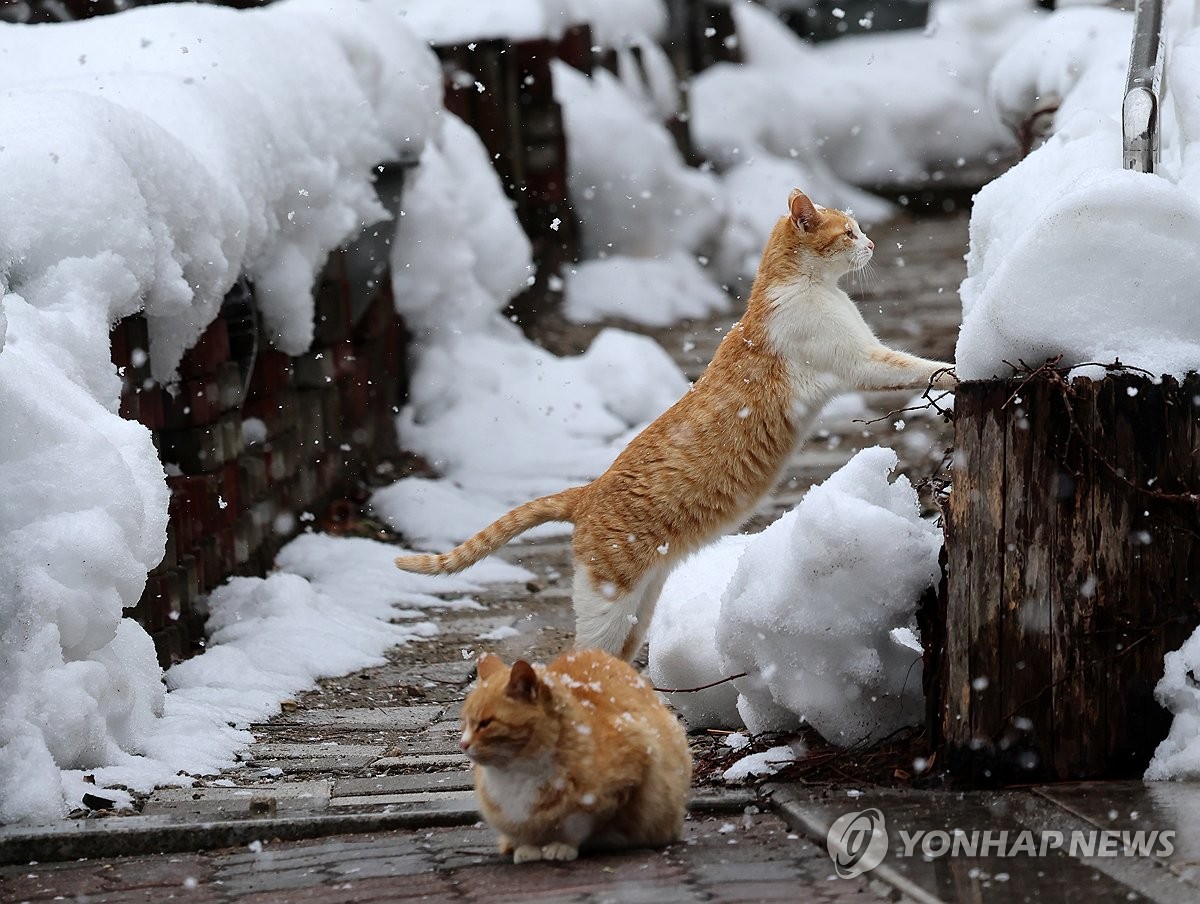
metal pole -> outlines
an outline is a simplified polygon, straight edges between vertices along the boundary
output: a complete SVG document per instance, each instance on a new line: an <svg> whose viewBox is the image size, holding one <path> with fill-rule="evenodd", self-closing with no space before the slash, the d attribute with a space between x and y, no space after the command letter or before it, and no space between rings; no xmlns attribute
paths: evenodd
<svg viewBox="0 0 1200 904"><path fill-rule="evenodd" d="M1123 156L1123 168L1153 174L1159 161L1160 151L1161 80L1163 67L1163 0L1137 0L1134 13L1134 31L1125 93L1122 106Z"/></svg>

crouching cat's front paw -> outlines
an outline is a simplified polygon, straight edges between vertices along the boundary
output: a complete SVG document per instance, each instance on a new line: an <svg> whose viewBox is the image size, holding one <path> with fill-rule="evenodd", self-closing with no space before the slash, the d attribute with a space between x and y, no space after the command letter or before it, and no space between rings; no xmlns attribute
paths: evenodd
<svg viewBox="0 0 1200 904"><path fill-rule="evenodd" d="M520 845L513 848L510 841L508 850L512 852L514 864L544 860L551 861L572 861L578 858L578 848L569 844L560 842L553 842L542 846L534 845ZM502 853L508 853L502 847Z"/></svg>
<svg viewBox="0 0 1200 904"><path fill-rule="evenodd" d="M514 864L518 864L528 862L539 861L543 859L542 847L535 845L518 845L512 851Z"/></svg>
<svg viewBox="0 0 1200 904"><path fill-rule="evenodd" d="M548 860L572 861L578 858L578 851L577 847L561 842L555 842L543 846L541 850L543 859Z"/></svg>

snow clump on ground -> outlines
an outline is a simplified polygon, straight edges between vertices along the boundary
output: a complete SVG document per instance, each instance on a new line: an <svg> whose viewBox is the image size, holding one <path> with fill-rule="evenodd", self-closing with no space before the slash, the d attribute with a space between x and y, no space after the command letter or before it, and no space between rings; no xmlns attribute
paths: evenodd
<svg viewBox="0 0 1200 904"><path fill-rule="evenodd" d="M900 727L920 722L923 709L920 650L913 650L911 630L918 598L936 580L942 537L937 525L921 518L915 490L904 476L888 481L898 462L894 451L877 447L863 450L825 482L810 489L800 504L757 536L725 538L683 563L668 583L649 633L651 679L660 687L692 687L744 672L747 676L727 685L670 697L692 727L747 727L753 732L793 730L806 722L830 742L842 745L879 740Z"/></svg>
<svg viewBox="0 0 1200 904"><path fill-rule="evenodd" d="M1156 699L1175 715L1168 737L1159 744L1145 774L1146 780L1200 780L1200 686L1196 680L1200 675L1200 628L1178 650L1165 655L1165 672L1155 689Z"/></svg>

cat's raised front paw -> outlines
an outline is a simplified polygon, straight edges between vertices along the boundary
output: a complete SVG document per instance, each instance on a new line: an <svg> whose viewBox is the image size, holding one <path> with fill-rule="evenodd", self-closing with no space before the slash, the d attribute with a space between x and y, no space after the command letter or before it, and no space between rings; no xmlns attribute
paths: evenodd
<svg viewBox="0 0 1200 904"><path fill-rule="evenodd" d="M959 382L956 374L952 365L946 365L934 373L930 381L930 387L939 390L954 390Z"/></svg>
<svg viewBox="0 0 1200 904"><path fill-rule="evenodd" d="M555 842L542 846L541 853L544 860L572 861L578 858L578 849L571 845L559 842Z"/></svg>
<svg viewBox="0 0 1200 904"><path fill-rule="evenodd" d="M536 845L519 845L513 851L513 860L514 864L518 864L528 862L539 861L543 859L543 848Z"/></svg>

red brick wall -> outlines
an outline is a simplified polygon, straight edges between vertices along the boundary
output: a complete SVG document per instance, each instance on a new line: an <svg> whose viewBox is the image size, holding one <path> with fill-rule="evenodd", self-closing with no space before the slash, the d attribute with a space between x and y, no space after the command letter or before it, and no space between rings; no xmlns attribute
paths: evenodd
<svg viewBox="0 0 1200 904"><path fill-rule="evenodd" d="M221 312L180 363L178 384L169 389L150 379L146 320L140 314L121 321L112 330L112 356L124 379L120 413L151 428L169 475L170 519L165 558L150 574L142 600L126 614L139 620L154 638L163 666L202 649L204 614L198 600L230 576L266 574L279 548L354 484L376 462L395 451L394 416L406 392L405 357L407 334L393 306L386 242L371 234L361 240L331 255L317 286L315 336L312 348L303 356L289 357L268 346L249 283L241 282L228 294ZM247 442L242 423L251 417L264 422L266 435L261 442Z"/></svg>

